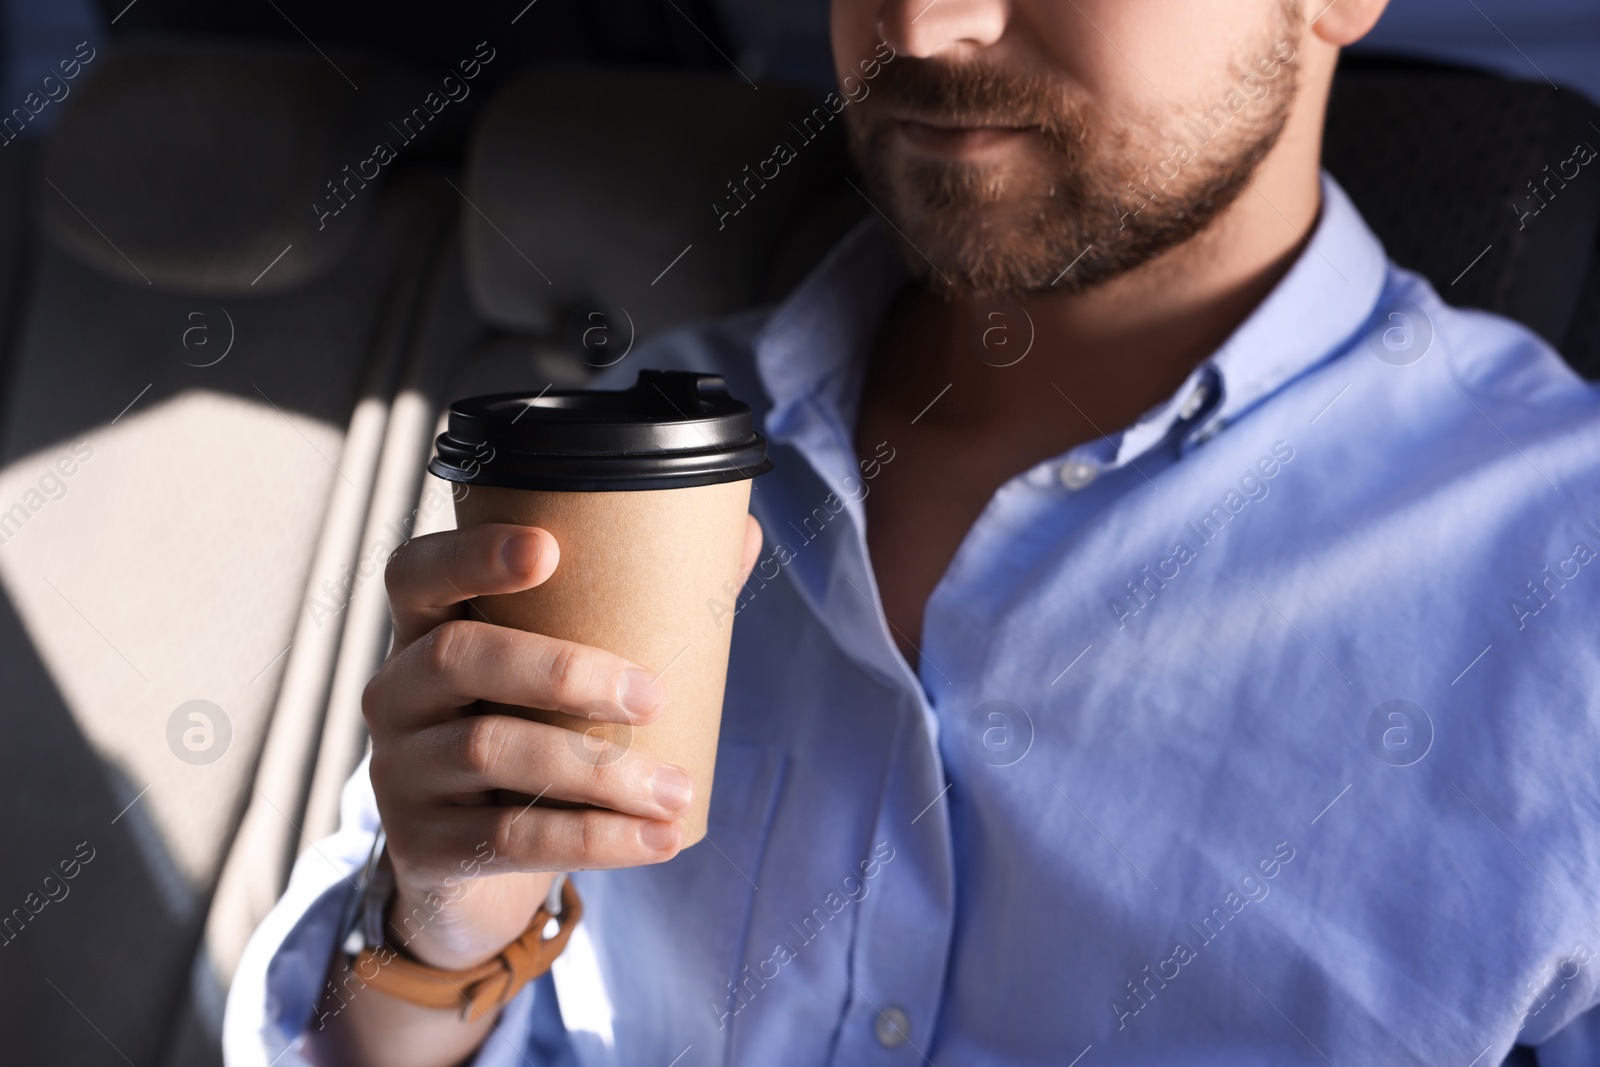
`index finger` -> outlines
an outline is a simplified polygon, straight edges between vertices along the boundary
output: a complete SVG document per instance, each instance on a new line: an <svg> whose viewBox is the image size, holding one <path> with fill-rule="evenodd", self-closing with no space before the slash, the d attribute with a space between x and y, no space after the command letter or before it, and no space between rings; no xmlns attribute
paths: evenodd
<svg viewBox="0 0 1600 1067"><path fill-rule="evenodd" d="M394 649L404 648L441 623L465 616L465 602L475 596L515 592L536 586L549 579L559 561L559 548L553 535L540 528L493 523L416 537L404 543L390 558L384 574L394 622Z"/></svg>

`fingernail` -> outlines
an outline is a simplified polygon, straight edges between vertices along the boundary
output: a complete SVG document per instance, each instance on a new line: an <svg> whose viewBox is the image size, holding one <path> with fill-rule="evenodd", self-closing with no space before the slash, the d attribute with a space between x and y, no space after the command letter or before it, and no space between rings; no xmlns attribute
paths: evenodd
<svg viewBox="0 0 1600 1067"><path fill-rule="evenodd" d="M678 812L688 807L692 794L692 783L686 772L672 765L664 764L657 767L651 776L650 787L655 800L668 811Z"/></svg>
<svg viewBox="0 0 1600 1067"><path fill-rule="evenodd" d="M660 822L653 821L644 823L639 830L639 840L644 847L656 851L668 851L675 847L678 836L678 828L676 823Z"/></svg>
<svg viewBox="0 0 1600 1067"><path fill-rule="evenodd" d="M661 687L649 672L635 668L630 668L624 671L621 686L621 703L624 709L635 717L641 717L655 711L664 701L665 695Z"/></svg>
<svg viewBox="0 0 1600 1067"><path fill-rule="evenodd" d="M540 555L540 544L537 535L530 533L518 533L510 536L503 542L501 554L504 565L514 574L521 575L531 574L536 566Z"/></svg>

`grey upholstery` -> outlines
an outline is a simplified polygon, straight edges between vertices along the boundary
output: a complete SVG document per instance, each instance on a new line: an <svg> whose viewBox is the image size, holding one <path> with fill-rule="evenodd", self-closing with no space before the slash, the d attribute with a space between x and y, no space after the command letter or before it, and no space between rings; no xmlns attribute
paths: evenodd
<svg viewBox="0 0 1600 1067"><path fill-rule="evenodd" d="M772 277L782 268L781 251L803 213L844 186L841 120L824 103L826 92L767 86L758 91L739 81L700 75L559 69L528 73L506 88L482 121L469 157L467 193L478 210L465 216L468 275L475 303L489 323L516 332L551 332L597 308L633 322L642 337L679 323L749 307L773 295ZM781 143L794 150L792 161L764 166ZM813 231L813 258L838 234ZM728 184L738 184L748 205L725 219L718 212L740 207ZM867 206L857 196L851 217Z"/></svg>
<svg viewBox="0 0 1600 1067"><path fill-rule="evenodd" d="M0 671L8 730L0 754L0 954L0 1009L8 1062L215 1063L221 991L245 937L275 896L295 852L344 613L312 620L306 600L356 555L388 422L388 399L408 358L412 314L457 203L441 177L396 171L318 234L310 201L371 133L333 93L340 88L306 65L303 51L212 54L152 46L100 57L68 101L24 198L36 218L0 416ZM220 706L233 735L221 758L204 766L184 761L169 743L169 718L196 698ZM52 903L45 878L85 842L93 857ZM367 106L403 113L411 102L372 75ZM290 152L288 159L261 158L261 147ZM250 285L288 243L296 246Z"/></svg>
<svg viewBox="0 0 1600 1067"><path fill-rule="evenodd" d="M355 180L350 205L320 230L310 202L333 197L324 182L338 182L370 152L373 129L382 125L369 95L353 92L334 69L313 52L275 53L240 47L156 46L137 44L106 53L72 101L72 129L46 142L43 164L47 181L63 177L72 187L40 199L41 219L55 242L111 278L218 297L270 293L292 289L341 261L368 220L375 200ZM352 77L371 83L371 63L353 63ZM93 220L114 220L116 233L109 241ZM289 251L256 283L256 276L287 246ZM249 129L240 128L241 115L250 115ZM182 64L183 78L174 77L173 64Z"/></svg>

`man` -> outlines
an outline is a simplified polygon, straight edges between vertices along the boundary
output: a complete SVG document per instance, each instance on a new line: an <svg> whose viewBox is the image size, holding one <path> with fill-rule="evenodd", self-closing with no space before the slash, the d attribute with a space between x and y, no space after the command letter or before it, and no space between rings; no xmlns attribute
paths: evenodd
<svg viewBox="0 0 1600 1067"><path fill-rule="evenodd" d="M1528 1043L1547 1066L1595 1063L1600 815L1600 655L1593 636L1600 403L1551 350L1513 323L1445 306L1422 280L1393 266L1317 158L1337 50L1368 31L1384 0L1193 5L1167 0L834 0L831 37L839 73L874 70L871 94L845 111L876 214L850 235L782 306L663 338L636 363L719 371L764 420L777 468L757 483L738 615L708 844L679 853L678 814L701 784L636 752L594 767L547 725L468 713L474 700L586 709L641 723L672 714L671 686L609 655L467 619L464 597L530 588L560 567L549 533L500 525L416 539L389 566L395 650L366 693L374 753L348 786L342 833L301 858L291 889L255 938L233 992L227 1035L234 1062L569 1064L1493 1064ZM395 879L386 952L456 975L497 957L528 928L557 871L577 871L585 915L551 972L483 1011L419 1007L333 962L350 890L381 814ZM495 789L598 805L598 809L499 806Z"/></svg>

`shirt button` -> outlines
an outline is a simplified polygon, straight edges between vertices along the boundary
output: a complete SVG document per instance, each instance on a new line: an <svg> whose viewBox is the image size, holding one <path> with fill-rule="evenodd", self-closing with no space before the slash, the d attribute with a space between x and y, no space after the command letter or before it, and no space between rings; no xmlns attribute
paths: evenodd
<svg viewBox="0 0 1600 1067"><path fill-rule="evenodd" d="M1181 406L1179 413L1180 417L1185 420L1193 418L1205 404L1209 396L1209 390L1206 384L1202 382L1195 388Z"/></svg>
<svg viewBox="0 0 1600 1067"><path fill-rule="evenodd" d="M1062 465L1058 471L1058 477L1063 486L1071 490L1078 490L1087 486L1094 481L1099 471L1092 465L1081 462L1069 462Z"/></svg>
<svg viewBox="0 0 1600 1067"><path fill-rule="evenodd" d="M906 1012L899 1008L891 1006L882 1010L877 1016L874 1026L874 1033L880 1044L886 1048L895 1048L905 1043L909 1039L910 1021Z"/></svg>

